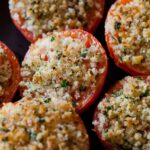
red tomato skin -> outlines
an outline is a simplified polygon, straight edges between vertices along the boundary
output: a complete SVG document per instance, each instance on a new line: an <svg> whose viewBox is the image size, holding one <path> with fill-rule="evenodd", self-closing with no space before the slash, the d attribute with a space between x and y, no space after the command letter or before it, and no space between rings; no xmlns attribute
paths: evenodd
<svg viewBox="0 0 150 150"><path fill-rule="evenodd" d="M22 28L19 22L13 19L12 20L14 24L17 28L22 34L29 42L34 43L39 37L38 38L34 38L33 33L25 29L22 29Z"/></svg>
<svg viewBox="0 0 150 150"><path fill-rule="evenodd" d="M96 100L100 94L104 86L106 79L108 71L108 59L105 51L103 51L103 55L104 59L105 63L104 61L105 65L104 63L105 70L99 82L100 82L97 87L97 88L96 92L90 94L92 95L90 96L89 100L85 101L84 100L81 104L81 107L78 107L76 108L77 112L81 114L82 113L88 109ZM94 37L93 36L93 35L85 31L78 29L74 29L70 31L73 32L80 32L84 34L82 35L89 34L89 38L93 39L94 42L100 45L100 52L102 48L104 50L102 46L98 40Z"/></svg>
<svg viewBox="0 0 150 150"><path fill-rule="evenodd" d="M0 99L3 102L8 102L12 101L13 98L18 88L18 87L20 80L20 65L15 55L5 44L0 41L0 47L4 49L4 51L6 54L12 66L12 76L10 80L12 81L12 84L8 86L4 94Z"/></svg>
<svg viewBox="0 0 150 150"><path fill-rule="evenodd" d="M129 65L131 64L126 64L120 61L120 57L119 56L114 54L114 50L110 42L110 33L105 33L105 39L109 52L111 57L114 61L117 66L118 67L120 68L131 75L136 76L141 76L150 75L150 71L148 70L144 70L139 67L139 68ZM110 14L111 16L113 11L111 9L110 7L110 10L108 12L105 23L105 25L108 19L108 18ZM124 5L128 3L132 0L121 0L119 0L123 2L121 3L124 4ZM115 4L117 2L116 0ZM124 2L126 1L126 3Z"/></svg>
<svg viewBox="0 0 150 150"><path fill-rule="evenodd" d="M89 35L87 36L92 40L93 40L94 43L98 44L100 48L98 49L103 52L102 53L104 61L103 67L104 65L105 69L105 70L101 77L98 85L95 92L90 94L90 97L88 99L81 102L79 102L79 106L77 108L76 106L76 111L80 114L84 112L95 102L102 90L105 83L106 77L107 77L108 69L108 59L105 51L99 41L91 34L86 31L84 31L80 29L73 29L71 30L63 31L63 34L66 36L70 36L74 38L81 38L81 40L84 40L85 36L85 35ZM20 86L19 89L21 98L23 95L23 94L24 88L23 90ZM28 57L29 53L29 51L28 51L25 56L24 59Z"/></svg>
<svg viewBox="0 0 150 150"><path fill-rule="evenodd" d="M14 19L13 18L11 13L11 17L14 24L17 28L29 42L33 43L39 38L43 36L41 35L40 35L36 37L34 37L32 32L27 30L28 29L24 29L23 30L22 25L24 21L24 19L19 16L20 18L20 22ZM102 19L102 17L100 17L94 20L92 20L93 16L89 14L87 20L89 21L90 19L90 23L91 23L93 24L89 27L88 25L88 27L83 30L86 30L88 32L93 33L95 32L98 26ZM102 7L101 11L101 15L103 15L104 11L105 0L95 0L100 3ZM96 7L95 9L97 9Z"/></svg>
<svg viewBox="0 0 150 150"><path fill-rule="evenodd" d="M103 18L102 16L101 18L96 18L98 19L94 20L93 26L92 24L91 28L84 29L88 32L93 33L94 33L98 27ZM104 13L105 0L97 0L101 5L102 6L101 15L105 14ZM92 18L92 16L90 17ZM91 19L91 20L92 20L93 19Z"/></svg>

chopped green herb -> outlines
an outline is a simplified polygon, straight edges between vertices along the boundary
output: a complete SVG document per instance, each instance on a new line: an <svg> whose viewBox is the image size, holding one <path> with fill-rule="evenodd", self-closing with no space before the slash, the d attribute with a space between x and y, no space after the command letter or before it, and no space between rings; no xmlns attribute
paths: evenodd
<svg viewBox="0 0 150 150"><path fill-rule="evenodd" d="M126 23L129 25L127 26L131 27L132 22L130 21Z"/></svg>
<svg viewBox="0 0 150 150"><path fill-rule="evenodd" d="M113 40L114 40L118 43L121 43L122 42L122 38L121 37L117 37L111 36Z"/></svg>
<svg viewBox="0 0 150 150"><path fill-rule="evenodd" d="M119 30L121 26L121 23L119 22L115 22L114 26L115 30Z"/></svg>
<svg viewBox="0 0 150 150"><path fill-rule="evenodd" d="M108 128L104 129L104 132L107 133L108 132Z"/></svg>
<svg viewBox="0 0 150 150"><path fill-rule="evenodd" d="M61 52L57 50L56 53L57 51L57 59L59 60L62 56L62 52Z"/></svg>
<svg viewBox="0 0 150 150"><path fill-rule="evenodd" d="M111 35L112 39L116 41L118 41L115 37Z"/></svg>
<svg viewBox="0 0 150 150"><path fill-rule="evenodd" d="M51 102L51 98L47 98L43 99L44 103L48 103Z"/></svg>
<svg viewBox="0 0 150 150"><path fill-rule="evenodd" d="M50 84L52 87L53 83L52 78L50 81Z"/></svg>
<svg viewBox="0 0 150 150"><path fill-rule="evenodd" d="M125 98L131 100L134 104L137 100L136 99L130 96L125 96Z"/></svg>
<svg viewBox="0 0 150 150"><path fill-rule="evenodd" d="M142 38L140 41L140 45L144 45L146 43L146 39Z"/></svg>
<svg viewBox="0 0 150 150"><path fill-rule="evenodd" d="M118 43L121 43L122 42L122 38L120 37L116 38L118 39Z"/></svg>
<svg viewBox="0 0 150 150"><path fill-rule="evenodd" d="M67 80L63 80L61 86L62 87L68 87L69 86L69 82Z"/></svg>
<svg viewBox="0 0 150 150"><path fill-rule="evenodd" d="M88 5L85 5L85 10L88 11L92 8Z"/></svg>
<svg viewBox="0 0 150 150"><path fill-rule="evenodd" d="M121 52L124 53L126 53L126 49L124 47Z"/></svg>
<svg viewBox="0 0 150 150"><path fill-rule="evenodd" d="M141 77L135 77L139 80L143 80L143 78Z"/></svg>
<svg viewBox="0 0 150 150"><path fill-rule="evenodd" d="M86 86L82 85L80 85L79 90L81 91L85 91L86 90Z"/></svg>
<svg viewBox="0 0 150 150"><path fill-rule="evenodd" d="M40 118L39 116L38 121L40 123L44 123L45 121L45 119L44 118Z"/></svg>
<svg viewBox="0 0 150 150"><path fill-rule="evenodd" d="M17 125L17 127L22 128L27 128L23 125Z"/></svg>
<svg viewBox="0 0 150 150"><path fill-rule="evenodd" d="M3 142L7 142L8 141L8 137L6 137L2 139Z"/></svg>
<svg viewBox="0 0 150 150"><path fill-rule="evenodd" d="M113 109L113 106L109 106L106 108L107 110L108 111Z"/></svg>
<svg viewBox="0 0 150 150"><path fill-rule="evenodd" d="M143 55L144 54L146 53L146 49L145 48L141 48L140 51Z"/></svg>
<svg viewBox="0 0 150 150"><path fill-rule="evenodd" d="M51 37L51 41L52 43L55 39L55 37Z"/></svg>
<svg viewBox="0 0 150 150"><path fill-rule="evenodd" d="M121 89L120 91L114 92L112 95L112 96L117 97L123 94L123 91Z"/></svg>
<svg viewBox="0 0 150 150"><path fill-rule="evenodd" d="M106 98L106 102L108 102L109 104L110 100L111 99Z"/></svg>
<svg viewBox="0 0 150 150"><path fill-rule="evenodd" d="M72 101L73 108L74 107L76 107L77 106L76 101Z"/></svg>
<svg viewBox="0 0 150 150"><path fill-rule="evenodd" d="M105 137L106 136L108 132L108 128L106 128L105 130L104 128L103 136Z"/></svg>
<svg viewBox="0 0 150 150"><path fill-rule="evenodd" d="M140 97L143 97L148 95L149 93L149 89L146 89L145 91L141 93Z"/></svg>
<svg viewBox="0 0 150 150"><path fill-rule="evenodd" d="M108 112L106 110L105 112L104 110L103 115L108 116Z"/></svg>
<svg viewBox="0 0 150 150"><path fill-rule="evenodd" d="M30 69L30 66L28 64L24 64L23 67Z"/></svg>
<svg viewBox="0 0 150 150"><path fill-rule="evenodd" d="M85 58L87 54L87 48L86 48L82 50L80 54L80 58L81 57Z"/></svg>
<svg viewBox="0 0 150 150"><path fill-rule="evenodd" d="M128 97L129 98L130 98L132 103L134 104L138 103L136 102L138 101L132 98Z"/></svg>
<svg viewBox="0 0 150 150"><path fill-rule="evenodd" d="M7 132L11 131L10 130L6 128L0 128L0 131Z"/></svg>
<svg viewBox="0 0 150 150"><path fill-rule="evenodd" d="M2 122L3 124L6 120L6 118L2 118Z"/></svg>
<svg viewBox="0 0 150 150"><path fill-rule="evenodd" d="M37 136L37 134L35 133L29 132L29 135L30 139L34 139L35 140Z"/></svg>
<svg viewBox="0 0 150 150"><path fill-rule="evenodd" d="M125 56L121 56L120 58L120 62L126 62L126 57Z"/></svg>
<svg viewBox="0 0 150 150"><path fill-rule="evenodd" d="M40 56L40 60L43 60L41 54Z"/></svg>
<svg viewBox="0 0 150 150"><path fill-rule="evenodd" d="M144 16L144 21L145 21L149 20L149 16L144 15L146 16ZM150 0L144 0L149 2L150 2Z"/></svg>

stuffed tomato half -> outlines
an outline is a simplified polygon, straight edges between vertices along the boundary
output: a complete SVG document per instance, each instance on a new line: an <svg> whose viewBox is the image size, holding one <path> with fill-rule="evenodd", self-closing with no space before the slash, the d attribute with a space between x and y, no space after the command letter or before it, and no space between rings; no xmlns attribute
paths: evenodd
<svg viewBox="0 0 150 150"><path fill-rule="evenodd" d="M80 30L67 30L69 31L51 33L47 35L30 46L29 50L26 55L22 64L21 73L22 81L21 79L20 85L21 95L30 97L35 96L51 97L60 98L64 100L71 100L73 104L76 108L79 113L87 109L96 99L100 93L104 84L107 73L108 64L107 63L107 57L105 51L102 46L95 37L88 33L84 31Z"/></svg>
<svg viewBox="0 0 150 150"><path fill-rule="evenodd" d="M15 103L8 103L3 106L0 110L0 148L1 150L8 149L15 149L20 150L24 149L33 150L37 149L40 150L58 150L62 149L63 150L67 149L72 150L89 150L89 139L84 125L78 114L77 114L72 106L72 104L66 101L63 101L60 103L52 99L32 98L24 98L19 101Z"/></svg>
<svg viewBox="0 0 150 150"><path fill-rule="evenodd" d="M150 128L149 124L150 108L150 98L149 100L150 94L150 76L144 77L132 77L128 76L123 79L115 84L105 96L102 100L98 105L95 112L94 119L93 123L95 127L95 130L101 142L103 143L107 150L125 150L130 149L135 150L133 149L142 150L149 150L150 140Z"/></svg>
<svg viewBox="0 0 150 150"><path fill-rule="evenodd" d="M150 22L149 24L150 18L150 10L149 12L150 5L150 1L144 0L145 1L137 0L119 0L115 2L115 3L110 9L108 13L105 26L105 35L108 48L111 56L114 60L117 66L129 73L129 74L134 75L150 75Z"/></svg>

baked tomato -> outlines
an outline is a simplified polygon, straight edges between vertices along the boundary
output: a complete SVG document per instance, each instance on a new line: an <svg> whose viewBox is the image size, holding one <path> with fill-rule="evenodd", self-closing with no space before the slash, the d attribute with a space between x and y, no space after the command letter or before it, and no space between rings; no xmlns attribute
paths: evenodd
<svg viewBox="0 0 150 150"><path fill-rule="evenodd" d="M108 48L111 56L114 60L117 66L129 73L129 74L134 75L150 75L150 39L150 33L149 35L150 30L150 26L149 22L150 18L150 10L149 12L150 3L149 1L133 0L118 0L110 9L106 20L105 29L105 35ZM134 11L129 11L132 10Z"/></svg>
<svg viewBox="0 0 150 150"><path fill-rule="evenodd" d="M11 101L17 89L20 79L20 66L17 59L14 54L6 45L1 42L0 43L0 103L4 102L8 102Z"/></svg>
<svg viewBox="0 0 150 150"><path fill-rule="evenodd" d="M51 33L36 42L32 44L23 61L22 66L21 72L22 80L20 84L21 95L26 96L37 96L41 95L45 97L55 97L56 99L71 100L75 106L78 112L82 112L88 108L95 101L103 87L107 73L108 64L107 63L107 57L105 51L102 46L97 39L90 34L85 31L77 29L78 30L70 30L61 32L57 32Z"/></svg>
<svg viewBox="0 0 150 150"><path fill-rule="evenodd" d="M65 150L63 149L74 150L90 150L89 142L89 138L85 127L81 119L77 113L76 113L74 108L73 108L71 103L64 101L60 103L52 100L39 98L26 98L26 97L15 103L8 103L3 106L0 110L0 116L1 114L0 122L0 126L2 126L0 133L0 148L5 149L7 144L7 149L33 149L56 150L60 149ZM3 143L5 138L5 144ZM5 122L5 127L4 125Z"/></svg>
<svg viewBox="0 0 150 150"><path fill-rule="evenodd" d="M93 123L95 127L95 130L99 138L106 148L107 150L124 149L133 149L135 148L143 150L148 150L150 142L148 138L141 133L149 134L149 122L147 117L149 112L149 107L150 85L150 76L144 77L133 77L127 76L129 77L126 77L122 80L117 82L109 91L98 105L97 107L94 115L94 119ZM142 139L143 141L139 144L137 143Z"/></svg>
<svg viewBox="0 0 150 150"><path fill-rule="evenodd" d="M17 1L19 0L9 0L9 6L12 19L14 23L17 27L27 39L31 42L33 42L38 38L44 33L55 31L60 31L68 29L83 29L89 32L94 32L98 26L98 25L101 20L103 15L104 5L104 0L100 0L78 1L59 0L55 1L55 2L51 0L47 1L42 1L26 0L28 1L23 0Z"/></svg>

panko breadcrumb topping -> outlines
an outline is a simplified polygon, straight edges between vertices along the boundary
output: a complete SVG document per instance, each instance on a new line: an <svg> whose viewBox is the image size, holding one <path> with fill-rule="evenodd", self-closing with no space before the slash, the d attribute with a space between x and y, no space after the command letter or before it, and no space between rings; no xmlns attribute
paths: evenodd
<svg viewBox="0 0 150 150"><path fill-rule="evenodd" d="M77 37L73 37L71 36L69 32L61 32L56 32L49 35L39 40L34 44L32 44L22 64L21 74L22 80L20 83L20 87L24 90L22 95L30 97L34 96L53 97L58 98L64 100L71 100L75 102L74 104L77 105L80 100L86 100L88 96L89 96L96 91L97 86L99 78L104 75L105 69L105 52L101 46L95 42L94 43L94 38L89 39L89 35L85 33L82 38L88 40L83 40ZM76 36L84 33L81 33L76 31L73 36ZM93 44L89 46L90 41Z"/></svg>
<svg viewBox="0 0 150 150"><path fill-rule="evenodd" d="M89 143L85 128L82 122L70 103L62 101L61 103L54 102L52 99L43 99L39 98L33 99L23 98L22 100L14 104L12 103L5 104L0 110L0 150L15 150L13 149L22 150L62 150L88 150Z"/></svg>
<svg viewBox="0 0 150 150"><path fill-rule="evenodd" d="M110 94L99 103L98 108L99 113L96 121L94 121L94 126L95 124L98 128L98 129L101 134L103 140L113 144L116 149L122 149L127 150L125 149L138 150L149 150L150 148L150 76L145 79L136 77L127 77L123 80L121 82L120 90L114 91L110 96Z"/></svg>

